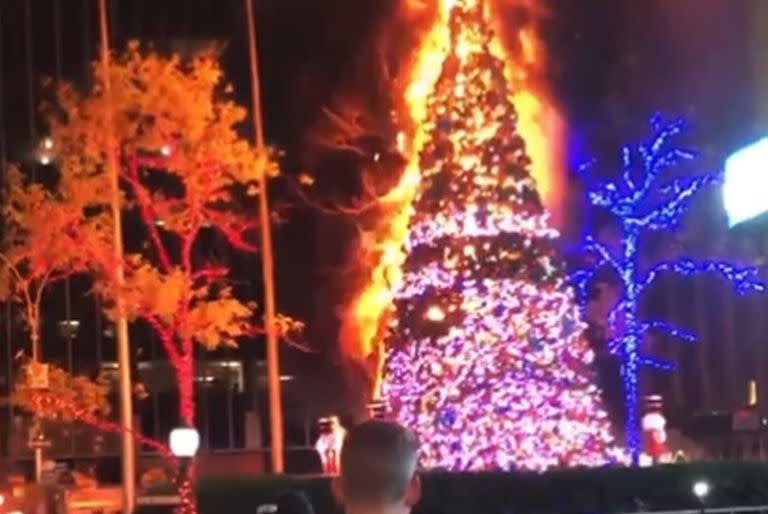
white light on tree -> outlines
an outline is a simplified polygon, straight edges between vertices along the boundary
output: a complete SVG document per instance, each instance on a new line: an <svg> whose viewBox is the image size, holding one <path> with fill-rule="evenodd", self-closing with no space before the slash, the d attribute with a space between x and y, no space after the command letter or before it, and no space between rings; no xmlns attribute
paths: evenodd
<svg viewBox="0 0 768 514"><path fill-rule="evenodd" d="M200 444L200 438L199 433L195 428L183 427L176 428L171 431L169 440L170 448L173 454L178 457L187 458L193 457L196 453Z"/></svg>
<svg viewBox="0 0 768 514"><path fill-rule="evenodd" d="M726 160L723 193L724 206L728 217L729 226L732 227L768 211L768 136L734 153Z"/></svg>

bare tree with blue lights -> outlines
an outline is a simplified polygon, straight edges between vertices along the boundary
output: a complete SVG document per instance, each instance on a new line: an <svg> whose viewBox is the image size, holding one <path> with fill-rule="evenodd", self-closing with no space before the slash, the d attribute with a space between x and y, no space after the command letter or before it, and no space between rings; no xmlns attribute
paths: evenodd
<svg viewBox="0 0 768 514"><path fill-rule="evenodd" d="M682 217L701 188L718 183L722 176L720 172L690 176L682 176L674 170L685 162L696 159L696 153L676 145L674 141L685 129L684 120L664 121L658 113L650 120L651 134L650 140L624 146L621 152L621 171L619 179L602 181L588 175L595 161L580 166L579 173L585 180L585 188L590 206L604 210L614 217L620 231L620 242L615 248L588 232L583 242L582 252L590 261L591 265L576 271L573 277L578 294L586 303L587 291L598 272L610 271L618 278L621 294L609 311L607 317L609 352L620 359L620 373L624 390L626 444L634 465L638 463L641 450L638 413L639 397L638 381L640 369L644 367L665 370L674 370L673 364L642 353L643 343L648 332L656 332L686 342L695 341L695 335L664 320L646 319L639 314L639 303L645 290L662 274L671 273L685 276L702 273L712 273L722 276L738 295L753 291L763 291L765 287L755 267L739 267L726 262L680 257L670 261L662 260L647 264L638 262L642 250L638 243L642 233L663 231L674 232L679 228Z"/></svg>

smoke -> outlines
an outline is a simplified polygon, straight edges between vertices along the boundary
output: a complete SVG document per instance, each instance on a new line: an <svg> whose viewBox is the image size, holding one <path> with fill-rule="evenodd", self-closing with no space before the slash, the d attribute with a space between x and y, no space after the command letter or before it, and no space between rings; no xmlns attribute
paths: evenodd
<svg viewBox="0 0 768 514"><path fill-rule="evenodd" d="M436 11L433 3L414 0L399 0L395 2L383 2L364 40L349 63L334 92L319 112L304 138L303 159L305 167L313 172L317 190L332 190L333 209L342 214L334 222L340 231L352 232L357 236L350 242L340 271L335 272L329 287L340 287L335 299L339 349L345 374L346 390L352 393L344 400L350 410L363 412L371 390L371 379L375 374L363 328L369 329L374 323L362 319L354 309L361 294L374 279L372 275L382 258L382 244L395 207L381 201L401 180L406 162L398 146L398 134L402 131L409 132L411 122L403 101L409 70L425 33L430 27Z"/></svg>

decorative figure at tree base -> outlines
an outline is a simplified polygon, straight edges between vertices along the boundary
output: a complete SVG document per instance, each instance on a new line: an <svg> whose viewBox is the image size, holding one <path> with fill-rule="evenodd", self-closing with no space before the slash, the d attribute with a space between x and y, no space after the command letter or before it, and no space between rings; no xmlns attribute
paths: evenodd
<svg viewBox="0 0 768 514"><path fill-rule="evenodd" d="M340 467L340 454L343 443L346 436L346 431L340 422L337 416L331 416L319 419L320 431L320 435L315 445L321 461L324 475L338 475Z"/></svg>
<svg viewBox="0 0 768 514"><path fill-rule="evenodd" d="M650 396L646 398L646 412L643 417L641 422L643 433L643 456L645 457L644 461L649 465L661 463L667 454L666 441L667 443L666 420L662 412L662 400L660 396Z"/></svg>

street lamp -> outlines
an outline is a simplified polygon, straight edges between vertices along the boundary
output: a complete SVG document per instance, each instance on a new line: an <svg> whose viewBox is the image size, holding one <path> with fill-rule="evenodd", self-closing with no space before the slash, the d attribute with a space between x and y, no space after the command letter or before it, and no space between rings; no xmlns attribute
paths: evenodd
<svg viewBox="0 0 768 514"><path fill-rule="evenodd" d="M701 511L703 514L706 510L706 501L708 496L710 492L710 485L707 481L703 480L698 480L693 484L692 489L693 494L695 495L700 503Z"/></svg>
<svg viewBox="0 0 768 514"><path fill-rule="evenodd" d="M196 428L189 427L181 427L171 430L169 441L171 451L174 456L185 459L189 459L195 456L200 445L200 435Z"/></svg>
<svg viewBox="0 0 768 514"><path fill-rule="evenodd" d="M53 139L49 137L46 137L36 143L35 158L39 164L46 166L51 165L56 158L56 151Z"/></svg>
<svg viewBox="0 0 768 514"><path fill-rule="evenodd" d="M169 444L172 454L180 459L180 463L179 476L177 485L180 498L180 507L177 511L185 514L197 512L194 506L194 496L192 492L193 459L199 449L200 443L200 436L198 431L193 427L179 427L172 430L169 437Z"/></svg>
<svg viewBox="0 0 768 514"><path fill-rule="evenodd" d="M708 495L710 491L710 486L708 482L701 480L693 484L692 490L695 496L702 502Z"/></svg>

